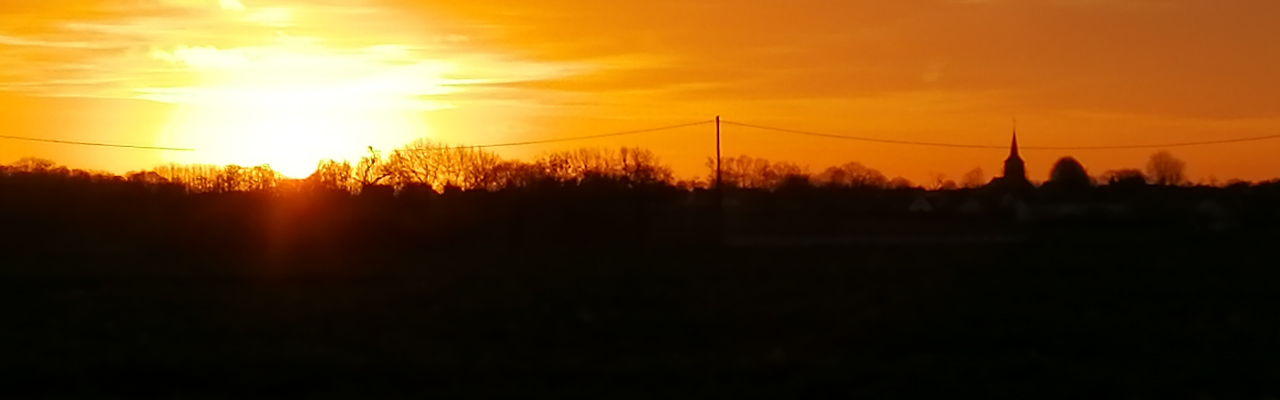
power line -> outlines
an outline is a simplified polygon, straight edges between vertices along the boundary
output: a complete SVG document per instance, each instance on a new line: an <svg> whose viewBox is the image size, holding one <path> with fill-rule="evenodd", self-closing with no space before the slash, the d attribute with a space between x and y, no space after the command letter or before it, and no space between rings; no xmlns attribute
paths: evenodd
<svg viewBox="0 0 1280 400"><path fill-rule="evenodd" d="M574 141L638 134L669 130L713 123L713 120L703 121L646 129L616 132L603 134L564 138L516 142L500 143L480 145L466 145L456 146L459 148L487 148L506 147L530 145ZM409 151L432 151L435 149L412 149Z"/></svg>
<svg viewBox="0 0 1280 400"><path fill-rule="evenodd" d="M984 145L897 140L839 135L772 127L726 121L721 123L751 128L812 136L848 140L884 143L910 145L942 147L985 149L1008 149L1008 145ZM1020 149L1033 150L1098 150L1131 149L1182 147L1267 140L1280 138L1280 134L1242 138L1192 142L1186 142L1162 144L1140 145L1083 146L1019 146Z"/></svg>
<svg viewBox="0 0 1280 400"><path fill-rule="evenodd" d="M1270 135L1252 137L1194 142L1173 143L1154 145L1125 145L1103 146L1075 146L1053 147L1038 147L1032 146L1026 147L1027 149L1062 150L1096 150L1119 149L1134 149L1155 148L1180 147L1221 144L1255 141L1266 140L1280 138L1280 134Z"/></svg>
<svg viewBox="0 0 1280 400"><path fill-rule="evenodd" d="M721 120L723 124L787 133L844 140L906 145L980 149L1008 149L1006 145L984 145L887 139L833 134L774 127ZM1280 139L1280 134L1230 139L1143 145L1075 146L1020 146L1020 149L1033 150L1108 150L1182 147L1234 143ZM456 147L478 149L532 145L587 140L655 132L714 123L714 120L701 121L660 127L565 138L500 143L477 145L462 145ZM0 135L0 139L4 139L63 144L118 148L169 151L196 151L191 148L183 148L74 141L14 136ZM412 149L411 151L431 151L434 149Z"/></svg>
<svg viewBox="0 0 1280 400"><path fill-rule="evenodd" d="M457 146L461 148L488 148L505 147L551 143L585 140L653 132L675 129L712 123L712 120L645 129L576 137L530 141L500 143L481 145ZM195 149L136 145L131 145L46 139L14 136L0 135L0 139L6 139L65 144L120 148L156 150L173 151L195 151Z"/></svg>
<svg viewBox="0 0 1280 400"><path fill-rule="evenodd" d="M60 140L35 138L4 135L0 135L0 139L5 139L29 141L63 144L79 145L105 147L135 149L173 151L194 151L194 149L151 146L116 144Z"/></svg>
<svg viewBox="0 0 1280 400"><path fill-rule="evenodd" d="M722 123L732 125L758 129L813 136L839 139L872 142L911 145L933 146L944 147L976 148L987 149L1007 149L1007 146L997 146L924 142L873 138L837 135L797 130L771 127L727 121L722 121Z"/></svg>

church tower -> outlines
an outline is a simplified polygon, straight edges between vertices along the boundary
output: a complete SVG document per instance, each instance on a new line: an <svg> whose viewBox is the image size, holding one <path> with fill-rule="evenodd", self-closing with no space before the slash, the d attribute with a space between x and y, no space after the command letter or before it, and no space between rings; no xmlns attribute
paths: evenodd
<svg viewBox="0 0 1280 400"><path fill-rule="evenodd" d="M1014 181L1027 182L1024 162L1021 158L1019 153L1016 134L1016 129L1012 138L1010 153L1004 164L1003 180L1010 181Z"/></svg>
<svg viewBox="0 0 1280 400"><path fill-rule="evenodd" d="M1019 153L1015 126L1013 133L1009 155L1005 161L1004 166L1003 176L995 179L994 178L992 184L1002 190L1016 192L1022 192L1034 188L1034 185L1028 180L1025 169L1025 164Z"/></svg>

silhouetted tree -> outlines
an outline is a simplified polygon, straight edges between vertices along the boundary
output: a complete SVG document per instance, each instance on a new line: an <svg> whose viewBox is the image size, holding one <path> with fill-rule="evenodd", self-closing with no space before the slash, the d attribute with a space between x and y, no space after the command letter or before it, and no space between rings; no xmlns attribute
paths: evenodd
<svg viewBox="0 0 1280 400"><path fill-rule="evenodd" d="M345 161L339 162L332 160L324 160L319 163L316 170L306 180L313 188L336 191L352 191L353 175L351 164Z"/></svg>
<svg viewBox="0 0 1280 400"><path fill-rule="evenodd" d="M677 181L673 184L676 188L687 191L692 191L696 189L706 189L712 187L712 182L699 178L692 179L682 179Z"/></svg>
<svg viewBox="0 0 1280 400"><path fill-rule="evenodd" d="M358 185L363 189L371 186L380 185L390 178L395 175L395 168L382 158L380 153L370 146L368 149L369 154L363 156L357 164L353 171L353 177Z"/></svg>
<svg viewBox="0 0 1280 400"><path fill-rule="evenodd" d="M1126 186L1142 186L1147 184L1147 178L1142 172L1136 169L1122 169L1118 170L1111 170L1103 173L1099 178L1099 180L1109 185Z"/></svg>
<svg viewBox="0 0 1280 400"><path fill-rule="evenodd" d="M130 182L148 185L157 185L165 183L169 181L154 171L136 171L134 172L130 172L126 174L126 180Z"/></svg>
<svg viewBox="0 0 1280 400"><path fill-rule="evenodd" d="M446 165L454 167L455 173L449 180L456 180L460 186L468 190L479 189L485 189L492 190L497 189L498 179L495 169L501 160L497 154L477 148L463 147L455 147L453 152L447 153L451 157L446 160Z"/></svg>
<svg viewBox="0 0 1280 400"><path fill-rule="evenodd" d="M1153 184L1160 185L1180 185L1186 180L1185 173L1185 162L1175 157L1167 151L1161 150L1151 156L1146 166L1147 176L1151 179Z"/></svg>
<svg viewBox="0 0 1280 400"><path fill-rule="evenodd" d="M772 163L766 159L747 156L738 156L723 158L723 184L727 187L770 189L776 188L787 176L804 174L803 168L795 164L787 162ZM706 165L709 170L708 180L714 182L716 167L714 158L709 158Z"/></svg>
<svg viewBox="0 0 1280 400"><path fill-rule="evenodd" d="M956 190L959 186L955 181L948 179L945 173L936 173L931 173L931 182L927 188L930 190Z"/></svg>
<svg viewBox="0 0 1280 400"><path fill-rule="evenodd" d="M23 157L9 165L13 171L20 172L37 173L46 172L52 169L56 166L56 162L46 159L31 157Z"/></svg>
<svg viewBox="0 0 1280 400"><path fill-rule="evenodd" d="M887 188L892 189L910 189L916 186L909 180L905 178L901 177L896 177L888 181Z"/></svg>
<svg viewBox="0 0 1280 400"><path fill-rule="evenodd" d="M1092 180L1083 165L1075 159L1071 157L1062 157L1052 167L1048 183L1062 190L1071 191L1076 191L1086 189L1092 185Z"/></svg>
<svg viewBox="0 0 1280 400"><path fill-rule="evenodd" d="M494 167L495 180L498 187L503 188L523 188L534 187L549 182L555 182L554 178L536 165L517 161L502 161Z"/></svg>
<svg viewBox="0 0 1280 400"><path fill-rule="evenodd" d="M249 190L246 184L245 174L246 170L238 165L228 165L223 167L222 171L216 176L215 183L215 191L221 193L241 191Z"/></svg>
<svg viewBox="0 0 1280 400"><path fill-rule="evenodd" d="M850 162L837 166L829 167L820 174L815 179L820 186L829 187L881 188L888 187L889 180L879 171L867 167L857 162Z"/></svg>
<svg viewBox="0 0 1280 400"><path fill-rule="evenodd" d="M244 185L248 190L259 191L271 190L277 187L278 183L285 179L283 175L272 169L267 165L259 165L249 169L243 177L246 181Z"/></svg>
<svg viewBox="0 0 1280 400"><path fill-rule="evenodd" d="M971 170L962 176L960 183L961 187L968 188L976 188L984 186L987 183L983 169L980 167L976 167L972 170Z"/></svg>
<svg viewBox="0 0 1280 400"><path fill-rule="evenodd" d="M427 139L417 139L393 151L387 160L388 168L392 173L391 179L399 186L412 185L419 185L434 186L438 184L437 173L436 169L438 164L435 153L446 150L440 145Z"/></svg>
<svg viewBox="0 0 1280 400"><path fill-rule="evenodd" d="M802 174L791 174L783 177L776 188L778 190L788 190L792 191L797 190L803 190L813 188L812 178L810 176Z"/></svg>
<svg viewBox="0 0 1280 400"><path fill-rule="evenodd" d="M1238 190L1248 188L1252 186L1252 183L1244 180L1238 179L1231 179L1226 182L1225 187Z"/></svg>
<svg viewBox="0 0 1280 400"><path fill-rule="evenodd" d="M377 175L387 174L385 178L395 185L422 184L437 188L442 188L448 185L456 185L463 189L493 189L498 179L497 167L502 160L495 154L475 147L452 146L420 138L396 150L384 162L384 166L370 171L378 171Z"/></svg>
<svg viewBox="0 0 1280 400"><path fill-rule="evenodd" d="M657 157L650 151L645 149L622 147L616 151L597 148L588 148L543 154L533 162L548 175L561 182L576 183L589 176L595 179L615 180L626 185L652 185L669 184L674 180L674 175L670 168L662 165Z"/></svg>
<svg viewBox="0 0 1280 400"><path fill-rule="evenodd" d="M1222 185L1222 183L1215 175L1211 175L1200 183L1204 186L1214 187L1218 187Z"/></svg>
<svg viewBox="0 0 1280 400"><path fill-rule="evenodd" d="M170 182L185 187L187 191L194 193L205 193L218 191L226 181L224 175L224 167L203 164L185 165L171 163L154 168L153 171Z"/></svg>
<svg viewBox="0 0 1280 400"><path fill-rule="evenodd" d="M622 147L618 153L622 164L621 171L624 177L634 184L655 185L670 185L674 180L674 173L670 168L662 164L657 156L648 149Z"/></svg>

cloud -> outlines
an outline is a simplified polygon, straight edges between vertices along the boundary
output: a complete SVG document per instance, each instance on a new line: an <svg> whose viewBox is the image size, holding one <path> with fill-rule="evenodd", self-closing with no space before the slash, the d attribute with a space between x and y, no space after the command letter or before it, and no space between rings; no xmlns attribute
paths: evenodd
<svg viewBox="0 0 1280 400"><path fill-rule="evenodd" d="M243 97L263 106L305 101L317 106L381 104L403 108L425 110L448 106L434 97L471 101L484 100L464 93L480 86L565 78L589 69L584 63L535 61L471 45L468 34L441 29L422 30L413 19L398 18L398 12L345 2L260 1L249 4L231 0L150 0L129 11L105 2L84 15L48 15L38 30L14 33L0 27L0 43L15 47L0 48L0 58L45 61L21 65L0 76L0 90L38 95L130 98L178 104L227 103Z"/></svg>
<svg viewBox="0 0 1280 400"><path fill-rule="evenodd" d="M245 11L246 7L238 0L219 0L218 2L220 7L224 10L235 11Z"/></svg>
<svg viewBox="0 0 1280 400"><path fill-rule="evenodd" d="M219 71L292 65L309 72L308 65L330 65L337 71L381 71L413 71L414 66L449 64L455 68L434 70L443 86L462 89L440 97L478 99L479 91L536 94L552 93L613 99L624 98L646 104L735 100L858 99L928 90L976 97L999 95L1008 107L1124 110L1139 113L1222 116L1277 114L1279 99L1255 88L1279 85L1280 57L1267 46L1280 40L1280 3L1257 0L1230 0L1231 8L1204 0L1163 1L1149 0L907 0L892 2L821 0L688 1L602 2L587 0L509 0L424 2L413 0L261 0L238 2L206 0L140 0L128 2L37 1L0 3L0 10L26 13L20 20L0 13L0 21L24 21L0 25L0 59L30 60L7 70L0 79L9 83L121 77L115 96L132 97L136 88L183 88L219 79ZM77 89L52 84L43 93Z"/></svg>
<svg viewBox="0 0 1280 400"><path fill-rule="evenodd" d="M224 104L237 103L259 107L292 106L358 108L374 106L418 110L441 109L441 102L428 97L458 93L478 85L494 85L527 81L564 78L583 71L585 67L579 66L521 61L493 54L462 54L442 59L427 58L419 49L408 45L386 44L347 49L334 48L322 40L281 35L271 44L223 49L209 46L180 46L172 50L154 50L151 56L179 70L194 73L200 83L166 87L160 86L135 89L138 98L177 104Z"/></svg>
<svg viewBox="0 0 1280 400"><path fill-rule="evenodd" d="M181 46L172 51L156 50L151 53L152 57L171 63L191 67L198 70L211 69L227 70L244 68L250 66L250 61L238 49L222 50L212 47L195 47Z"/></svg>
<svg viewBox="0 0 1280 400"><path fill-rule="evenodd" d="M47 40L36 38L26 38L3 35L0 35L0 44L12 46L37 47L71 49L108 49L117 48L121 45L115 43L95 41L59 41Z"/></svg>
<svg viewBox="0 0 1280 400"><path fill-rule="evenodd" d="M271 7L254 11L244 18L245 21L275 27L285 27L292 26L293 14L293 9L282 7Z"/></svg>

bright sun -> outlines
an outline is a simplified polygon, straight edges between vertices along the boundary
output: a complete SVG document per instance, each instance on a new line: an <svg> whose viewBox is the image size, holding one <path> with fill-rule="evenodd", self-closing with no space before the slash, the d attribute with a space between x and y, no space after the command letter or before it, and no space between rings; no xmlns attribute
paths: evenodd
<svg viewBox="0 0 1280 400"><path fill-rule="evenodd" d="M410 113L394 111L351 110L316 107L252 107L229 104L220 106L186 106L175 113L165 132L172 140L196 151L176 154L175 162L194 164L235 164L246 166L266 164L286 176L300 178L309 175L321 159L354 160L367 153L367 148L388 149L405 143L408 138L425 136L426 128Z"/></svg>
<svg viewBox="0 0 1280 400"><path fill-rule="evenodd" d="M152 56L196 73L197 83L176 87L140 89L140 97L179 105L158 139L163 145L196 149L192 152L173 153L171 161L192 164L236 164L244 166L267 164L284 175L303 178L311 173L321 159L356 160L371 148L387 150L428 134L422 119L423 111L449 107L423 97L453 92L449 80L441 77L453 69L453 65L413 59L407 49L395 46L378 46L352 50L331 48L312 40L300 41L281 38L279 43L267 46L227 49L204 47L180 47L172 52L156 51Z"/></svg>

